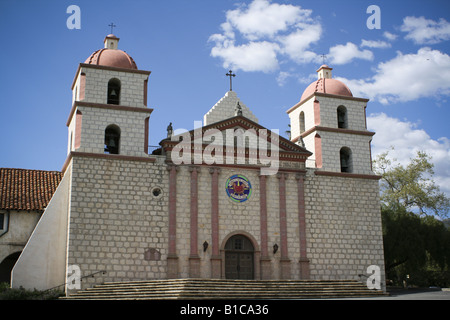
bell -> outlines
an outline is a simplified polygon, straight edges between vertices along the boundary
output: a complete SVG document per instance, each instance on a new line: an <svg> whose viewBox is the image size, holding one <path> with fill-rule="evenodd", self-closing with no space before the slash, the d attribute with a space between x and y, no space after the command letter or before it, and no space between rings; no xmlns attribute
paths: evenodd
<svg viewBox="0 0 450 320"><path fill-rule="evenodd" d="M112 148L116 147L114 138L110 138L109 143L109 147L114 147Z"/></svg>
<svg viewBox="0 0 450 320"><path fill-rule="evenodd" d="M117 96L117 95L114 89L113 89L110 94L112 96Z"/></svg>

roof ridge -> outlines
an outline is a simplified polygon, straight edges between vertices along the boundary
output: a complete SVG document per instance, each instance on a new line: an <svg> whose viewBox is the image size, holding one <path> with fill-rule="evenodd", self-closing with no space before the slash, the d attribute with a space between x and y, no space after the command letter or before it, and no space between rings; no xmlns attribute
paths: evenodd
<svg viewBox="0 0 450 320"><path fill-rule="evenodd" d="M32 171L49 172L62 173L62 171L56 170L52 170L36 169L19 168L15 167L16 168L5 167L0 167L0 170L4 169L9 170L15 170Z"/></svg>

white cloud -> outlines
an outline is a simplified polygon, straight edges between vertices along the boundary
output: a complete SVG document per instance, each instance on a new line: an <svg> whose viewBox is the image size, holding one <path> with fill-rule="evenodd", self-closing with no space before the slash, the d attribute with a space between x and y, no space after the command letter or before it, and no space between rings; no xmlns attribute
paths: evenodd
<svg viewBox="0 0 450 320"><path fill-rule="evenodd" d="M402 26L401 25L400 30L407 33L405 39L411 40L417 44L433 44L448 40L450 40L450 23L442 18L438 21L436 21L422 17L417 17L409 16L404 18Z"/></svg>
<svg viewBox="0 0 450 320"><path fill-rule="evenodd" d="M411 158L416 156L417 151L424 151L432 157L431 161L434 165L434 169L435 173L434 180L443 192L450 196L450 140L446 137L442 137L436 140L431 138L425 130L419 128L418 124L405 121L390 117L383 113L378 114L371 114L367 119L368 129L376 132L372 142L372 152L373 160L378 155L394 147L394 150L389 152L390 159L396 159L400 164L405 165L409 163Z"/></svg>
<svg viewBox="0 0 450 320"><path fill-rule="evenodd" d="M376 40L367 40L363 39L360 46L362 47L377 48L387 48L391 47L391 44L387 42L379 40L375 41Z"/></svg>
<svg viewBox="0 0 450 320"><path fill-rule="evenodd" d="M433 50L429 48L420 48L416 54L403 54L398 51L396 57L386 62L379 63L376 69L376 74L372 77L368 79L360 79L352 80L341 78L340 79L347 84L355 96L365 97L377 100L384 104L399 102L411 101L423 97L430 97L450 94L450 56L437 50Z"/></svg>
<svg viewBox="0 0 450 320"><path fill-rule="evenodd" d="M391 41L395 40L398 36L395 34L393 34L387 31L386 30L383 34L383 36L387 39Z"/></svg>
<svg viewBox="0 0 450 320"><path fill-rule="evenodd" d="M279 68L278 67L277 52L279 48L277 44L264 41L262 42L252 42L239 46L235 46L233 41L230 43L226 42L216 45L211 51L211 55L214 57L219 57L223 59L223 64L224 68L231 68L234 70L271 72Z"/></svg>
<svg viewBox="0 0 450 320"><path fill-rule="evenodd" d="M313 61L317 56L317 54L313 52L308 50L310 44L315 42L319 40L322 32L321 24L313 24L311 25L305 25L300 29L296 30L289 34L280 38L280 42L283 49L283 53L285 53L294 61L298 63L307 63Z"/></svg>
<svg viewBox="0 0 450 320"><path fill-rule="evenodd" d="M279 86L284 86L288 78L292 77L293 75L288 72L282 71L278 74L276 80Z"/></svg>
<svg viewBox="0 0 450 320"><path fill-rule="evenodd" d="M330 48L329 52L330 62L336 65L349 63L354 59L373 60L373 53L368 50L359 50L357 46L354 43L348 42L344 45L337 45Z"/></svg>
<svg viewBox="0 0 450 320"><path fill-rule="evenodd" d="M311 10L304 10L299 7L288 5L282 5L275 3L271 4L269 0L254 0L248 7L246 11L244 7L229 11L226 14L227 22L247 38L250 40L255 40L265 36L272 37L282 31L286 31L289 27L306 18L311 14Z"/></svg>
<svg viewBox="0 0 450 320"><path fill-rule="evenodd" d="M318 56L308 48L319 40L322 33L321 24L311 18L312 11L293 5L272 3L268 0L255 0L248 5L242 5L236 9L227 11L225 22L221 24L222 33L210 35L209 41L214 43L211 55L222 59L225 68L232 68L236 70L269 72L276 70L279 66L279 60L287 58L298 63L312 62Z"/></svg>

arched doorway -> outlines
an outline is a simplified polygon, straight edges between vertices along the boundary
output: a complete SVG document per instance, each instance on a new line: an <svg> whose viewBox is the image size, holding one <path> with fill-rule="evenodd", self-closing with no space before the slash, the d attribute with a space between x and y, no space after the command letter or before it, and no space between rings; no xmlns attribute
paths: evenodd
<svg viewBox="0 0 450 320"><path fill-rule="evenodd" d="M226 241L225 250L225 279L254 279L254 254L255 250L253 245L250 240L246 237L242 235L234 235Z"/></svg>
<svg viewBox="0 0 450 320"><path fill-rule="evenodd" d="M4 259L0 264L0 282L5 282L10 283L11 276L11 272L21 253L22 252L17 252L12 254L11 254Z"/></svg>

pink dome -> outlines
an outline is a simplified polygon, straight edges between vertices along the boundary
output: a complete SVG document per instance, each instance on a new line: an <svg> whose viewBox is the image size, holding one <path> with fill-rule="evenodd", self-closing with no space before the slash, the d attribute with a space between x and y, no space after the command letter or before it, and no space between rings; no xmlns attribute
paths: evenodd
<svg viewBox="0 0 450 320"><path fill-rule="evenodd" d="M338 80L330 78L321 78L312 83L306 88L301 97L300 101L304 100L314 93L317 92L337 95L344 96L348 96L352 97L353 96L349 88L342 82Z"/></svg>
<svg viewBox="0 0 450 320"><path fill-rule="evenodd" d="M115 49L108 49L105 48L95 51L84 63L89 64L107 66L121 68L134 69L138 69L136 64L132 58L128 54L121 50Z"/></svg>

